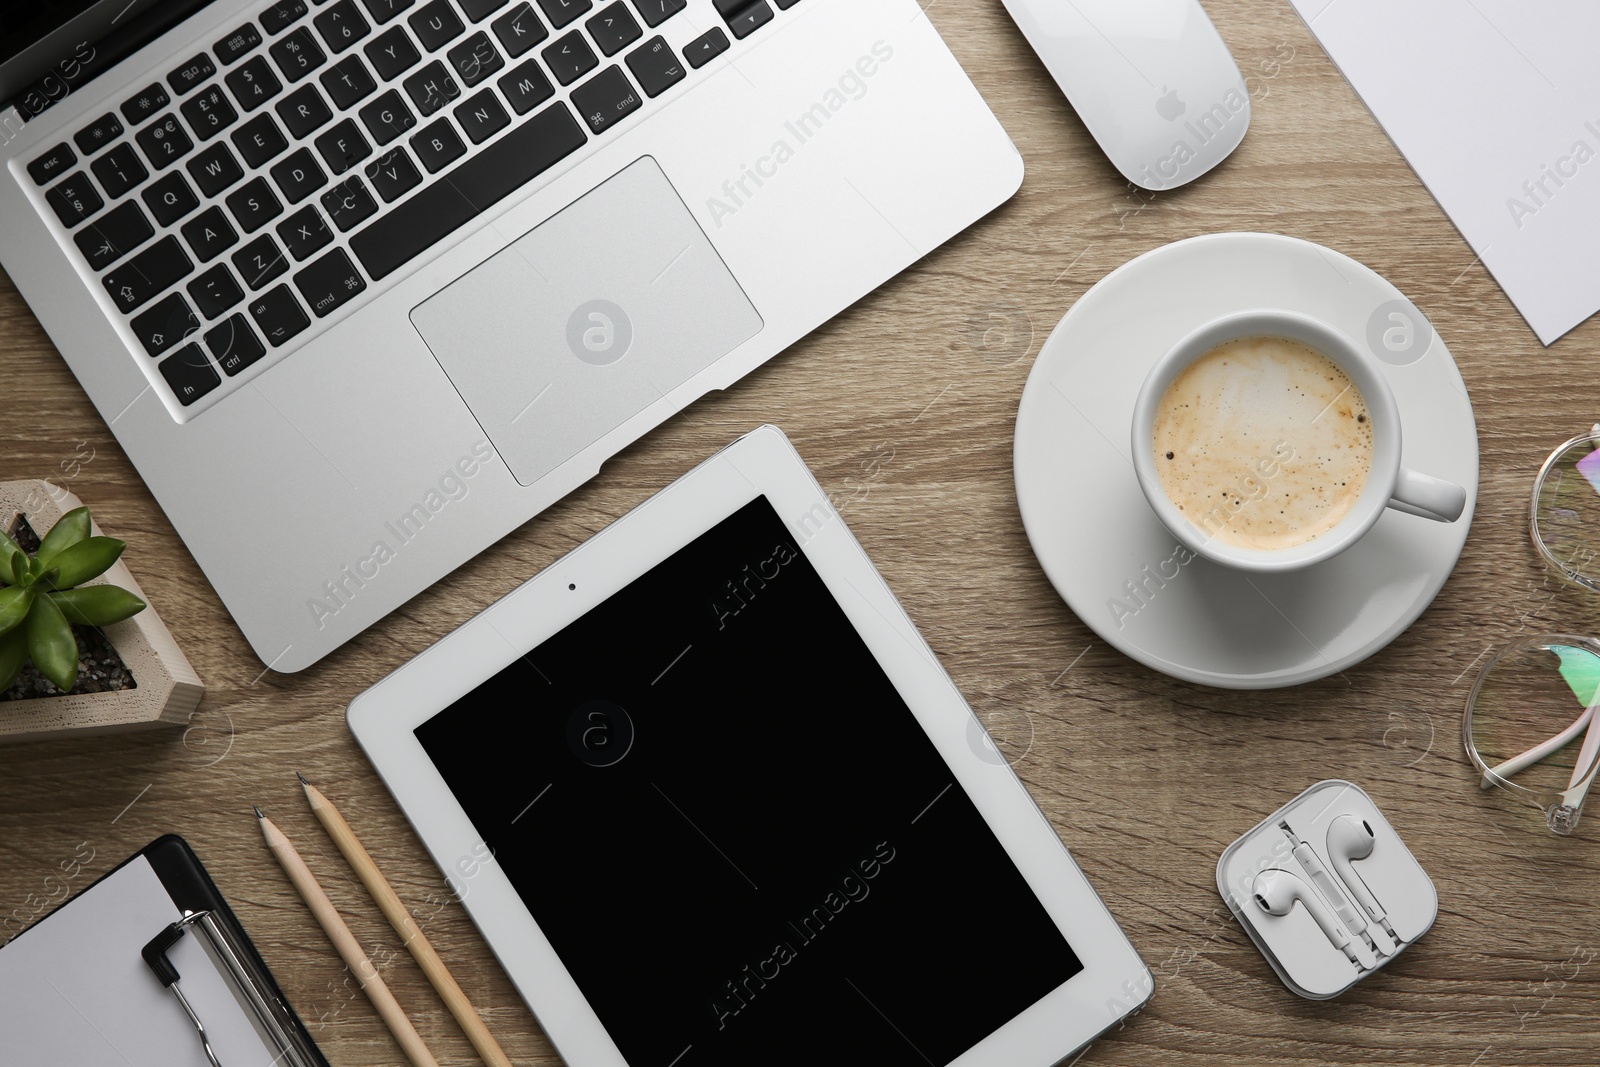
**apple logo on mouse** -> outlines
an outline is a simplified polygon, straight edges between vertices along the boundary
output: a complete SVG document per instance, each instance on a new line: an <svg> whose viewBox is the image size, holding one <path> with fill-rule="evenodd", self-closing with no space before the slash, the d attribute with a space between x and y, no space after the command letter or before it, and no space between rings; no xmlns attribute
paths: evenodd
<svg viewBox="0 0 1600 1067"><path fill-rule="evenodd" d="M1156 101L1156 110L1161 117L1169 121L1176 121L1186 110L1186 104L1182 102L1175 90L1163 85L1163 92Z"/></svg>

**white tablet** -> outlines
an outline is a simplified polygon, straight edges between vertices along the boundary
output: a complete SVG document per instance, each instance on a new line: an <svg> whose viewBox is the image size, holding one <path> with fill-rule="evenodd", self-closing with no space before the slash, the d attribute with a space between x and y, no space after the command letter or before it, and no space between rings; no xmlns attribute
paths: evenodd
<svg viewBox="0 0 1600 1067"><path fill-rule="evenodd" d="M787 440L770 425L745 436L356 699L348 709L351 728L563 1058L573 1067L734 1067L854 1063L888 1067L1045 1067L1070 1054L1148 999L1152 977Z"/></svg>

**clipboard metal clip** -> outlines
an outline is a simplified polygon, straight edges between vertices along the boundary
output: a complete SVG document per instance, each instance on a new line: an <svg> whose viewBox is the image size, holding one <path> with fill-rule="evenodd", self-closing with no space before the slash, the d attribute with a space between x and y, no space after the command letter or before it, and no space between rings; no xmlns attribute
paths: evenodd
<svg viewBox="0 0 1600 1067"><path fill-rule="evenodd" d="M211 1067L224 1067L211 1044L203 1023L179 987L179 973L166 954L182 937L189 926L209 917L209 911L186 912L182 919L169 925L142 948L142 956L163 986L171 990L183 1010L195 1027Z"/></svg>

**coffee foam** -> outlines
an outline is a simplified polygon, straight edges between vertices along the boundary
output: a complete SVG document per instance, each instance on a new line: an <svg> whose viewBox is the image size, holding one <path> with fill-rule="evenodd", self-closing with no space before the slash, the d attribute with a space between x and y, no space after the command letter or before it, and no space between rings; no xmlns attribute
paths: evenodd
<svg viewBox="0 0 1600 1067"><path fill-rule="evenodd" d="M1223 343L1196 359L1168 386L1159 403L1153 429L1155 462L1165 494L1200 531L1225 543L1248 549L1280 550L1307 543L1335 528L1353 509L1371 472L1374 432L1365 399L1348 375L1326 356L1301 343L1279 337L1250 337Z"/></svg>

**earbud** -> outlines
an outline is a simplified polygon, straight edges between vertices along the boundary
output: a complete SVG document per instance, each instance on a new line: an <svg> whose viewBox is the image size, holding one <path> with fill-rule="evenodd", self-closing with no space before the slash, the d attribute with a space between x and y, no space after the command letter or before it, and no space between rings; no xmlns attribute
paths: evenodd
<svg viewBox="0 0 1600 1067"><path fill-rule="evenodd" d="M1299 901L1316 922L1335 947L1343 951L1353 960L1357 959L1350 947L1351 938L1325 904L1300 877L1290 872L1275 868L1262 871L1255 878L1252 889L1256 904L1269 914L1282 917L1289 915L1295 902Z"/></svg>
<svg viewBox="0 0 1600 1067"><path fill-rule="evenodd" d="M1374 922L1382 924L1386 930L1390 930L1385 911L1355 869L1352 861L1370 857L1375 845L1375 835L1369 823L1356 815L1346 814L1334 819L1328 830L1327 847L1331 863L1345 886Z"/></svg>

